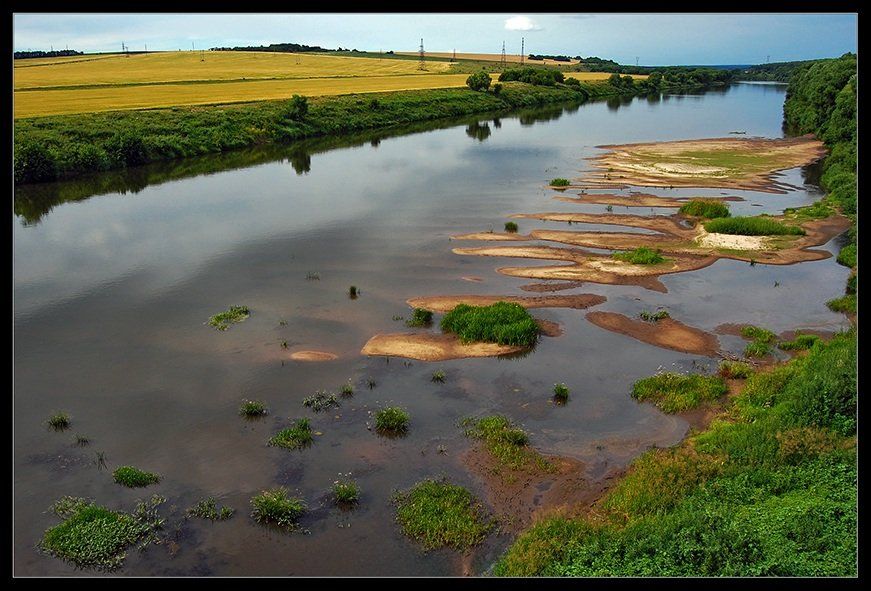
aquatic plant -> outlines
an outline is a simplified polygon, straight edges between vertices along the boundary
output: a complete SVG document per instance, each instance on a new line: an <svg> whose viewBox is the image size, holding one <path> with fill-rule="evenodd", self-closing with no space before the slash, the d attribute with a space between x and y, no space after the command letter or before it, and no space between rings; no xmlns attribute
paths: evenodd
<svg viewBox="0 0 871 591"><path fill-rule="evenodd" d="M399 407L385 407L376 412L375 419L375 426L377 432L390 435L397 434L405 434L408 430L410 416L407 412Z"/></svg>
<svg viewBox="0 0 871 591"><path fill-rule="evenodd" d="M70 424L70 418L68 414L64 412L58 412L53 415L47 420L47 425L52 429L59 431L65 430L69 428Z"/></svg>
<svg viewBox="0 0 871 591"><path fill-rule="evenodd" d="M431 377L431 381L440 383L444 383L446 379L446 373L442 370L436 370Z"/></svg>
<svg viewBox="0 0 871 591"><path fill-rule="evenodd" d="M357 483L350 479L345 478L334 481L332 489L335 502L341 505L350 505L358 502L360 495L360 489Z"/></svg>
<svg viewBox="0 0 871 591"><path fill-rule="evenodd" d="M256 418L267 414L268 411L264 403L260 401L254 401L245 399L242 404L239 411L240 415L251 418Z"/></svg>
<svg viewBox="0 0 871 591"><path fill-rule="evenodd" d="M340 392L343 396L352 396L354 393L354 388L352 384L350 378L348 382L341 387Z"/></svg>
<svg viewBox="0 0 871 591"><path fill-rule="evenodd" d="M403 534L415 540L428 550L444 547L449 547L459 550L464 550L481 543L494 526L493 520L488 518L480 501L464 488L450 483L443 479L427 479L417 484L407 491L394 493L393 500L397 507L396 520Z"/></svg>
<svg viewBox="0 0 871 591"><path fill-rule="evenodd" d="M90 444L90 438L84 435L80 434L76 434L74 438L75 444L82 447L86 446Z"/></svg>
<svg viewBox="0 0 871 591"><path fill-rule="evenodd" d="M564 187L570 185L570 180L563 178L555 178L550 181L549 185L553 187Z"/></svg>
<svg viewBox="0 0 871 591"><path fill-rule="evenodd" d="M143 487L160 482L160 475L144 471L128 465L118 467L113 473L113 480L117 483L130 488L139 487Z"/></svg>
<svg viewBox="0 0 871 591"><path fill-rule="evenodd" d="M432 311L427 310L420 308L414 308L411 319L406 320L406 325L410 327L420 327L429 326L432 322L433 315Z"/></svg>
<svg viewBox="0 0 871 591"><path fill-rule="evenodd" d="M272 523L284 527L294 527L306 510L305 502L301 499L287 496L287 491L283 486L269 490L263 491L250 499L253 510L251 516L259 523Z"/></svg>
<svg viewBox="0 0 871 591"><path fill-rule="evenodd" d="M787 224L765 217L739 217L717 218L704 223L704 227L707 232L735 235L754 236L760 235L764 236L775 235L805 235L806 233L801 227Z"/></svg>
<svg viewBox="0 0 871 591"><path fill-rule="evenodd" d="M310 424L308 418L302 418L295 421L293 425L280 431L268 440L268 445L282 447L288 449L302 449L312 444L313 440L313 436Z"/></svg>
<svg viewBox="0 0 871 591"><path fill-rule="evenodd" d="M645 247L640 247L630 251L613 253L611 258L634 264L652 265L661 263L668 260L661 255L659 249L652 249Z"/></svg>
<svg viewBox="0 0 871 591"><path fill-rule="evenodd" d="M721 377L695 374L685 374L673 372L662 372L635 382L632 387L631 396L640 402L651 401L664 412L669 414L689 410L696 407L706 401L714 400L726 394L727 390L726 384Z"/></svg>
<svg viewBox="0 0 871 591"><path fill-rule="evenodd" d="M370 390L375 388L377 384L377 382L372 378L367 378L366 382L367 386Z"/></svg>
<svg viewBox="0 0 871 591"><path fill-rule="evenodd" d="M668 311L663 309L661 309L653 313L643 310L639 315L640 319L644 321L651 322L656 322L666 318L670 318L670 315Z"/></svg>
<svg viewBox="0 0 871 591"><path fill-rule="evenodd" d="M226 331L230 324L241 322L248 318L250 314L248 306L231 306L228 310L212 316L208 319L208 324L220 331Z"/></svg>
<svg viewBox="0 0 871 591"><path fill-rule="evenodd" d="M310 408L316 412L320 412L327 409L340 406L340 403L334 393L329 393L325 391L317 391L316 393L303 399L303 405ZM353 388L350 393L353 394Z"/></svg>
<svg viewBox="0 0 871 591"><path fill-rule="evenodd" d="M320 276L319 272L307 272L306 277L307 280L320 280Z"/></svg>
<svg viewBox="0 0 871 591"><path fill-rule="evenodd" d="M679 207L679 212L688 216L711 219L716 218L725 218L730 216L730 212L728 206L721 202L716 200L706 199L693 199Z"/></svg>
<svg viewBox="0 0 871 591"><path fill-rule="evenodd" d="M569 388L563 383L558 383L553 385L554 399L561 403L565 403L568 399L569 395Z"/></svg>
<svg viewBox="0 0 871 591"><path fill-rule="evenodd" d="M509 221L504 224L504 228L506 232L512 233L516 233L517 232L519 228L517 224L515 222Z"/></svg>
<svg viewBox="0 0 871 591"><path fill-rule="evenodd" d="M229 519L236 512L231 507L224 506L218 509L216 500L210 496L201 500L197 504L192 507L187 509L186 515L196 517L203 519L208 519L213 521Z"/></svg>
<svg viewBox="0 0 871 591"><path fill-rule="evenodd" d="M351 286L350 286L348 291L349 295L349 297L353 299L357 297L358 297L359 292L357 287L353 285Z"/></svg>
<svg viewBox="0 0 871 591"><path fill-rule="evenodd" d="M494 342L504 345L531 346L537 342L539 334L539 327L527 310L518 304L501 301L488 306L474 306L459 304L444 316L440 325L443 331L456 333L462 342Z"/></svg>
<svg viewBox="0 0 871 591"><path fill-rule="evenodd" d="M528 446L529 440L527 433L506 417L501 415L490 415L478 419L466 418L459 423L464 429L465 436L483 441L487 451L497 462L494 471L509 480L514 480L513 474L504 473L503 469L511 471L527 471L531 470L554 471L554 466L538 453Z"/></svg>

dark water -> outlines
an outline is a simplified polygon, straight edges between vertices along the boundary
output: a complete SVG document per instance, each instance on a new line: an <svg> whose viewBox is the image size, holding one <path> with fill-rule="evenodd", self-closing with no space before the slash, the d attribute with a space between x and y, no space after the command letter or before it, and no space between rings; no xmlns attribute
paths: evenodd
<svg viewBox="0 0 871 591"><path fill-rule="evenodd" d="M526 280L498 275L495 267L542 262L453 255L450 235L502 227L509 214L538 211L604 211L604 206L581 206L553 201L548 179L577 176L599 144L714 137L745 130L748 136L780 137L784 86L739 85L708 95L632 99L434 125L406 136L389 134L222 156L18 190L14 226L14 570L17 575L55 575L81 572L36 550L43 531L58 522L46 509L62 495L86 496L112 508L132 510L135 500L157 492L168 498L163 513L179 547L152 546L144 552L131 549L121 574L292 574L445 575L461 573L461 557L453 551L423 552L397 532L390 495L425 477L443 475L483 496L483 484L459 459L470 444L456 424L464 416L502 412L526 427L536 448L588 461L591 478L623 465L649 447L675 445L686 433L687 423L629 398L630 383L663 367L713 366L710 360L657 348L593 326L580 310L536 310L534 315L561 323L564 336L545 339L523 358L462 360L440 363L365 358L358 351L373 334L405 329L393 316L408 314L407 297L467 293L532 295L518 289ZM842 294L848 271L831 260L788 266L767 266L724 260L699 271L662 277L668 294L635 287L588 284L569 293L598 293L609 299L595 309L634 314L663 304L681 321L709 330L724 322L752 322L777 331L806 327L835 330L846 324L823 303ZM290 534L257 525L249 516L251 496L277 484L304 498L311 509L302 531ZM803 183L810 170L791 170L782 179L800 188L784 196L731 190L748 201L730 204L734 214L776 212L819 199L819 190ZM412 418L409 436L389 441L368 430L369 412L389 403L408 408ZM320 434L311 448L298 452L265 446L269 436L295 418L307 416ZM97 451L104 452L110 469L128 463L164 476L159 486L125 490L92 463ZM331 507L326 495L338 475L351 472L363 490L360 508L346 513ZM209 494L238 512L227 522L181 522L184 509ZM351 379L357 393L333 412L313 414L300 401L319 389L336 389ZM236 303L250 306L253 316L222 334L204 324L208 317ZM495 535L471 558L473 572L483 573L511 540ZM236 414L242 398L265 400L271 414L259 422L245 422ZM289 351L320 349L338 354L337 361L310 364L288 360ZM71 413L72 429L61 433L47 431L43 421L57 409ZM572 389L569 404L558 408L551 403L553 382L564 382ZM661 190L664 195L720 195L723 190ZM522 219L520 231L566 224ZM742 339L721 337L722 348L740 353ZM85 449L71 445L76 432L93 441ZM445 385L429 381L436 368L447 372ZM355 301L346 294L351 284L363 292ZM465 282L461 276L480 276L482 283Z"/></svg>

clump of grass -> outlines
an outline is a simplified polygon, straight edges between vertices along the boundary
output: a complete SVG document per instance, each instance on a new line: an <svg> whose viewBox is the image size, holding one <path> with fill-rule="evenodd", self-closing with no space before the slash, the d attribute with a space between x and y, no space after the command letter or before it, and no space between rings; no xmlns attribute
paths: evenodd
<svg viewBox="0 0 871 591"><path fill-rule="evenodd" d="M442 370L438 370L433 373L431 377L431 381L440 383L444 383L446 379L446 373Z"/></svg>
<svg viewBox="0 0 871 591"><path fill-rule="evenodd" d="M767 342L755 340L746 345L743 353L745 357L752 358L764 357L771 352L771 347Z"/></svg>
<svg viewBox="0 0 871 591"><path fill-rule="evenodd" d="M359 294L359 291L357 287L353 285L352 284L349 288L348 293L349 293L349 297L353 299L357 298Z"/></svg>
<svg viewBox="0 0 871 591"><path fill-rule="evenodd" d="M269 439L268 444L289 449L301 449L307 447L313 443L313 435L309 421L305 418L296 420L293 426L283 429Z"/></svg>
<svg viewBox="0 0 871 591"><path fill-rule="evenodd" d="M850 294L828 301L826 304L829 309L835 312L848 313L855 313L857 308L856 295L854 294Z"/></svg>
<svg viewBox="0 0 871 591"><path fill-rule="evenodd" d="M662 263L668 259L662 256L659 249L652 249L645 247L640 247L630 251L618 252L611 255L615 259L634 264L652 265Z"/></svg>
<svg viewBox="0 0 871 591"><path fill-rule="evenodd" d="M796 208L788 208L784 209L784 214L794 218L803 219L819 219L826 218L834 213L833 208L827 204L825 199L808 206Z"/></svg>
<svg viewBox="0 0 871 591"><path fill-rule="evenodd" d="M68 429L70 426L70 418L68 414L64 412L58 412L47 419L47 425L56 431L62 431Z"/></svg>
<svg viewBox="0 0 871 591"><path fill-rule="evenodd" d="M113 480L117 483L130 488L143 487L160 482L160 475L144 471L128 465L119 467L113 473Z"/></svg>
<svg viewBox="0 0 871 591"><path fill-rule="evenodd" d="M610 205L607 205L605 209L609 213L613 212L613 206L609 204Z"/></svg>
<svg viewBox="0 0 871 591"><path fill-rule="evenodd" d="M359 501L360 493L360 489L357 483L350 479L340 479L333 482L333 493L336 504L343 505L349 505L357 503Z"/></svg>
<svg viewBox="0 0 871 591"><path fill-rule="evenodd" d="M354 388L352 384L350 378L349 381L341 387L340 392L342 396L353 396L354 392Z"/></svg>
<svg viewBox="0 0 871 591"><path fill-rule="evenodd" d="M639 316L641 320L649 322L656 322L666 318L670 318L670 313L666 310L662 309L657 311L654 313L648 312L645 310L640 313Z"/></svg>
<svg viewBox="0 0 871 591"><path fill-rule="evenodd" d="M752 366L749 364L744 362L727 360L720 361L718 368L718 373L722 378L743 379L748 378L753 372Z"/></svg>
<svg viewBox="0 0 871 591"><path fill-rule="evenodd" d="M227 330L230 324L242 322L249 317L250 313L248 306L231 306L227 311L211 316L208 321L208 325L215 327L218 331L223 331Z"/></svg>
<svg viewBox="0 0 871 591"><path fill-rule="evenodd" d="M708 376L696 374L684 374L672 372L663 372L637 381L633 384L631 396L639 401L651 401L664 412L671 414L692 409L707 401L714 400L727 393L727 386L720 376Z"/></svg>
<svg viewBox="0 0 871 591"><path fill-rule="evenodd" d="M506 232L512 233L516 233L519 229L517 224L515 222L509 221L504 224L504 228Z"/></svg>
<svg viewBox="0 0 871 591"><path fill-rule="evenodd" d="M570 180L563 178L555 178L550 181L549 185L553 187L564 187L570 185Z"/></svg>
<svg viewBox="0 0 871 591"><path fill-rule="evenodd" d="M838 263L849 268L854 268L857 264L857 248L855 244L851 244L843 247L839 252L836 259Z"/></svg>
<svg viewBox="0 0 871 591"><path fill-rule="evenodd" d="M443 331L456 333L462 342L494 342L505 345L532 346L538 341L539 327L527 310L518 304L501 301L488 306L474 306L459 304L444 316L440 326Z"/></svg>
<svg viewBox="0 0 871 591"><path fill-rule="evenodd" d="M254 401L245 399L240 407L239 414L248 418L257 418L266 415L268 411L264 403L260 401Z"/></svg>
<svg viewBox="0 0 871 591"><path fill-rule="evenodd" d="M90 438L84 435L80 434L76 434L74 440L75 438L75 444L82 447L86 446L90 444Z"/></svg>
<svg viewBox="0 0 871 591"><path fill-rule="evenodd" d="M542 456L528 446L529 440L527 433L516 425L506 417L501 415L493 415L476 419L468 418L461 421L460 425L465 427L464 434L469 437L483 441L488 452L498 463L494 470L508 479L513 479L513 475L503 473L501 469L507 469L511 471L527 471L531 470L552 471L555 467Z"/></svg>
<svg viewBox="0 0 871 591"><path fill-rule="evenodd" d="M385 407L377 412L375 416L375 423L376 431L383 434L394 435L407 433L410 419L409 413L399 407Z"/></svg>
<svg viewBox="0 0 871 591"><path fill-rule="evenodd" d="M769 344L774 342L777 338L776 334L768 330L752 325L746 325L740 328L740 332L742 337L756 341Z"/></svg>
<svg viewBox="0 0 871 591"><path fill-rule="evenodd" d="M147 543L149 536L162 525L163 520L156 517L156 507L165 500L156 495L152 498L151 506L141 503L134 514L110 510L85 499L73 497L65 497L57 501L50 510L65 520L63 522L46 530L40 543L40 548L47 553L69 562L80 568L92 568L108 571L115 570L123 564L127 548L145 538Z"/></svg>
<svg viewBox="0 0 871 591"><path fill-rule="evenodd" d="M303 399L303 405L310 408L316 412L320 412L327 409L340 406L340 403L335 394L322 391L318 391L314 394ZM353 389L351 389L351 394L353 394Z"/></svg>
<svg viewBox="0 0 871 591"><path fill-rule="evenodd" d="M805 231L799 226L788 225L778 221L764 217L745 217L740 216L731 218L716 218L704 224L705 230L711 233L751 236L764 235L806 235Z"/></svg>
<svg viewBox="0 0 871 591"><path fill-rule="evenodd" d="M693 199L683 205L679 208L679 212L689 216L709 219L718 218L726 218L730 216L729 208L723 203L717 200L705 199Z"/></svg>
<svg viewBox="0 0 871 591"><path fill-rule="evenodd" d="M404 535L416 540L427 550L448 546L459 550L465 550L482 542L494 525L493 521L487 517L482 504L466 489L443 480L428 479L417 484L408 491L396 493L393 499L397 506L396 519Z"/></svg>
<svg viewBox="0 0 871 591"><path fill-rule="evenodd" d="M377 384L377 381L372 378L367 378L366 382L367 386L370 390L375 388Z"/></svg>
<svg viewBox="0 0 871 591"><path fill-rule="evenodd" d="M563 383L554 384L553 391L555 400L561 403L565 403L568 399L569 395L569 388Z"/></svg>
<svg viewBox="0 0 871 591"><path fill-rule="evenodd" d="M283 527L293 527L306 510L306 505L302 499L287 496L287 491L284 487L264 491L250 499L253 507L252 516L258 523L274 523Z"/></svg>
<svg viewBox="0 0 871 591"><path fill-rule="evenodd" d="M806 350L812 348L820 339L817 335L807 334L797 334L792 341L781 341L777 346L782 350Z"/></svg>
<svg viewBox="0 0 871 591"><path fill-rule="evenodd" d="M406 320L406 325L410 327L420 327L429 326L432 322L433 314L431 311L420 308L415 308L410 319Z"/></svg>
<svg viewBox="0 0 871 591"><path fill-rule="evenodd" d="M210 496L202 500L192 507L187 509L186 515L196 517L203 519L208 519L213 521L229 519L236 512L231 507L223 506L218 510L216 500Z"/></svg>

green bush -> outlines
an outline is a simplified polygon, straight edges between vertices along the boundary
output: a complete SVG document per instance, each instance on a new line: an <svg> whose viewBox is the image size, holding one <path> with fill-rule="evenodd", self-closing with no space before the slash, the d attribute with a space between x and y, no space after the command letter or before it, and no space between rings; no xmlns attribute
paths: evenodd
<svg viewBox="0 0 871 591"><path fill-rule="evenodd" d="M489 88L491 81L490 75L486 71L481 71L468 76L466 83L469 88L475 91L485 91Z"/></svg>
<svg viewBox="0 0 871 591"><path fill-rule="evenodd" d="M443 331L456 333L463 342L495 342L503 345L532 346L537 342L539 333L538 325L525 308L518 304L501 301L488 306L474 306L459 304L443 317L440 326Z"/></svg>
<svg viewBox="0 0 871 591"><path fill-rule="evenodd" d="M851 268L856 267L857 263L857 246L853 244L842 247L837 256L837 262L842 265Z"/></svg>
<svg viewBox="0 0 871 591"><path fill-rule="evenodd" d="M294 94L288 102L283 113L285 118L295 121L301 121L305 120L308 113L308 99L304 96Z"/></svg>
<svg viewBox="0 0 871 591"><path fill-rule="evenodd" d="M805 231L799 227L784 224L775 220L763 217L740 217L716 218L704 224L705 230L711 233L752 236L761 235L805 235Z"/></svg>
<svg viewBox="0 0 871 591"><path fill-rule="evenodd" d="M857 308L856 299L856 294L850 294L828 301L826 304L832 311L844 313L855 313Z"/></svg>
<svg viewBox="0 0 871 591"><path fill-rule="evenodd" d="M563 403L567 401L569 396L569 388L563 383L558 383L553 386L554 397L556 400Z"/></svg>
<svg viewBox="0 0 871 591"><path fill-rule="evenodd" d="M679 212L689 216L711 219L729 217L730 213L728 206L721 202L716 200L706 199L692 199L679 208Z"/></svg>
<svg viewBox="0 0 871 591"><path fill-rule="evenodd" d="M509 221L504 224L504 228L506 232L512 233L516 233L519 229L517 224L514 222Z"/></svg>
<svg viewBox="0 0 871 591"><path fill-rule="evenodd" d="M14 145L14 179L16 183L24 183L55 180L57 173L55 159L45 146L38 143L29 141Z"/></svg>

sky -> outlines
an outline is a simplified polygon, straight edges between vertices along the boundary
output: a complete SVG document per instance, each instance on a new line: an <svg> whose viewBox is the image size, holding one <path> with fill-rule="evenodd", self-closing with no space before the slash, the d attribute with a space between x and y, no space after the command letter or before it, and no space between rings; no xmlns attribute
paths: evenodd
<svg viewBox="0 0 871 591"><path fill-rule="evenodd" d="M13 50L66 48L89 52L120 51L122 41L132 50L170 50L293 42L333 49L339 47L373 51L417 51L421 37L427 50L499 54L504 40L507 53L520 54L521 37L525 38L525 53L597 56L625 64L660 65L751 64L832 57L858 50L857 14L722 14L490 13L264 14L131 13L115 14L51 14L17 13L13 15Z"/></svg>

